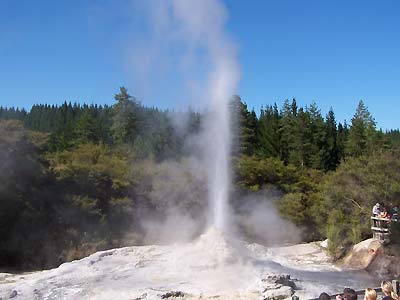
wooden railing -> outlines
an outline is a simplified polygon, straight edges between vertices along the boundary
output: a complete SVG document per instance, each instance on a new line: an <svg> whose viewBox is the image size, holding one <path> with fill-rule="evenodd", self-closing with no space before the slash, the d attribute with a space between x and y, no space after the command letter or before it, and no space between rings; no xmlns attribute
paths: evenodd
<svg viewBox="0 0 400 300"><path fill-rule="evenodd" d="M390 241L390 233L391 235L390 224L393 222L398 222L398 218L385 218L373 216L371 218L371 229L373 233L373 238L381 241L385 243L391 242Z"/></svg>

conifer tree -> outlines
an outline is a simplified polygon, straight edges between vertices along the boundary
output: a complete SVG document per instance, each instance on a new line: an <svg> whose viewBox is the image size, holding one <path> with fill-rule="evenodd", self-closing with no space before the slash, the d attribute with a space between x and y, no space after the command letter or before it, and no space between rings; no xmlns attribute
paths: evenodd
<svg viewBox="0 0 400 300"><path fill-rule="evenodd" d="M346 148L348 137L348 133L349 131L348 126L346 120L345 120L343 125L339 122L338 126L337 137L336 143L338 160L339 162L344 161L345 161L346 157Z"/></svg>
<svg viewBox="0 0 400 300"><path fill-rule="evenodd" d="M268 157L274 157L279 158L280 152L280 147L279 124L279 113L276 102L273 107L268 105L265 109L263 108L261 109L258 127L257 134L257 138L259 146L258 151L261 156Z"/></svg>
<svg viewBox="0 0 400 300"><path fill-rule="evenodd" d="M120 143L124 143L133 142L138 133L139 129L139 116L138 112L139 108L139 104L134 97L128 94L127 90L124 86L120 88L120 93L115 95L114 99L118 102L113 106L113 123L111 128L113 137L115 142Z"/></svg>
<svg viewBox="0 0 400 300"><path fill-rule="evenodd" d="M337 143L338 130L337 127L334 113L331 107L325 119L325 144L323 156L322 160L323 170L328 171L335 170L340 163L339 158Z"/></svg>
<svg viewBox="0 0 400 300"><path fill-rule="evenodd" d="M302 107L298 109L296 119L296 125L293 129L293 135L292 148L290 154L290 162L296 166L305 167L310 167L311 163L312 149L313 145L312 142L312 129L309 124L312 122L310 113L307 108L305 112Z"/></svg>
<svg viewBox="0 0 400 300"><path fill-rule="evenodd" d="M309 167L317 169L324 169L323 162L323 156L325 151L326 143L326 136L324 120L322 116L321 112L315 102L309 106L308 111L310 115L310 124L311 140L310 159L310 163Z"/></svg>
<svg viewBox="0 0 400 300"><path fill-rule="evenodd" d="M245 153L247 155L254 155L258 146L257 132L258 130L258 119L255 112L253 107L252 111L248 113L247 112L246 124L242 127L246 128L247 133L247 137Z"/></svg>
<svg viewBox="0 0 400 300"><path fill-rule="evenodd" d="M291 105L287 99L284 102L281 112L281 115L279 127L279 134L281 138L281 151L280 155L285 164L290 163L298 163L298 156L296 152L298 145L298 130L297 108L297 104L295 99L293 99Z"/></svg>
<svg viewBox="0 0 400 300"><path fill-rule="evenodd" d="M98 143L101 139L101 129L98 120L92 114L89 109L85 109L80 115L76 123L75 130L76 141L78 144L91 142Z"/></svg>
<svg viewBox="0 0 400 300"><path fill-rule="evenodd" d="M255 150L257 123L258 121L254 111L252 114L248 110L247 105L243 102L239 96L235 95L232 99L229 105L231 119L231 127L233 131L232 146L232 153L234 156L238 156L242 154L251 155L253 154Z"/></svg>
<svg viewBox="0 0 400 300"><path fill-rule="evenodd" d="M356 157L360 156L364 154L370 154L375 148L374 142L376 135L376 124L374 119L363 102L364 101L360 100L357 107L355 115L352 119L352 123L350 128L349 133L346 149L348 155Z"/></svg>

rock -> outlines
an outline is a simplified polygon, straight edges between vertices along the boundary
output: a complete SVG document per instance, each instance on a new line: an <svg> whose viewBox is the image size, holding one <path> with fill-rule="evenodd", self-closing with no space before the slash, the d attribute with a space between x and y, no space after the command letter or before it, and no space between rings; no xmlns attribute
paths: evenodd
<svg viewBox="0 0 400 300"><path fill-rule="evenodd" d="M133 299L134 300L141 300L146 298L147 297L147 293L143 293L142 295L138 297Z"/></svg>
<svg viewBox="0 0 400 300"><path fill-rule="evenodd" d="M99 258L100 259L104 257L113 255L115 251L111 250L109 251L107 251L100 253Z"/></svg>
<svg viewBox="0 0 400 300"><path fill-rule="evenodd" d="M291 287L292 289L296 289L296 285L294 281L294 280L291 279L290 275L273 275L261 280L263 283L265 289L276 289L285 286Z"/></svg>
<svg viewBox="0 0 400 300"><path fill-rule="evenodd" d="M378 252L375 258L369 265L366 270L371 273L381 276L389 278L396 278L400 276L400 257L398 256L399 248L394 245L392 246L385 247L380 251Z"/></svg>
<svg viewBox="0 0 400 300"><path fill-rule="evenodd" d="M325 249L329 246L328 245L329 240L327 239L325 240L320 242L320 246Z"/></svg>
<svg viewBox="0 0 400 300"><path fill-rule="evenodd" d="M161 299L165 299L173 297L184 297L184 293L180 291L171 291L173 292L169 292L165 294L161 295Z"/></svg>
<svg viewBox="0 0 400 300"><path fill-rule="evenodd" d="M367 269L377 256L383 250L383 246L381 242L375 239L367 239L355 245L352 249L346 256L340 264L342 266L349 269Z"/></svg>
<svg viewBox="0 0 400 300"><path fill-rule="evenodd" d="M262 280L264 288L262 295L264 300L275 300L291 298L294 293L296 286L295 282L291 279L290 275L272 275Z"/></svg>
<svg viewBox="0 0 400 300"><path fill-rule="evenodd" d="M381 277L393 277L395 278L400 276L400 257L398 257L399 250L399 246L393 245L384 246L379 240L373 239L367 239L355 245L339 265L340 266L349 269L358 269L367 270L368 272Z"/></svg>
<svg viewBox="0 0 400 300"><path fill-rule="evenodd" d="M16 297L18 294L16 290L13 290L10 295L9 297L10 299Z"/></svg>
<svg viewBox="0 0 400 300"><path fill-rule="evenodd" d="M275 282L284 286L288 286L292 288L292 289L296 289L296 286L293 280L291 280L290 275L285 275L287 276L280 276Z"/></svg>
<svg viewBox="0 0 400 300"><path fill-rule="evenodd" d="M278 289L268 290L264 291L262 295L263 295L264 300L277 300L291 298L294 293L293 289L291 287L287 286L283 286Z"/></svg>

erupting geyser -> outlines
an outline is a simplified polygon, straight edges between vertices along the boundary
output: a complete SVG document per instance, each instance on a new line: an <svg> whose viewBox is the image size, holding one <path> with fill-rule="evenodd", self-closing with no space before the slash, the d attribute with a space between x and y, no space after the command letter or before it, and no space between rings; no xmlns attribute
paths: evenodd
<svg viewBox="0 0 400 300"><path fill-rule="evenodd" d="M210 160L210 172L209 176L210 202L212 209L212 225L221 231L226 232L229 225L228 212L228 202L230 183L230 174L229 161L231 145L231 134L229 108L229 102L235 91L239 76L239 68L236 59L236 54L233 44L228 42L223 36L217 37L216 45L210 46L212 57L214 61L215 68L210 78L210 82L212 117L210 120L207 134L213 137L213 141L210 143L208 148ZM222 35L222 30L218 31Z"/></svg>
<svg viewBox="0 0 400 300"><path fill-rule="evenodd" d="M227 14L223 5L217 0L173 0L172 5L172 23L177 24L177 31L182 34L184 44L194 51L201 50L207 57L207 61L209 66L208 79L204 88L207 92L205 96L208 100L209 116L205 123L204 132L204 141L206 162L209 167L209 188L210 216L209 225L215 227L221 231L226 232L229 224L228 215L228 198L230 181L229 162L231 136L228 104L235 92L239 79L239 65L237 61L237 53L235 45L225 32L225 24L227 20Z"/></svg>

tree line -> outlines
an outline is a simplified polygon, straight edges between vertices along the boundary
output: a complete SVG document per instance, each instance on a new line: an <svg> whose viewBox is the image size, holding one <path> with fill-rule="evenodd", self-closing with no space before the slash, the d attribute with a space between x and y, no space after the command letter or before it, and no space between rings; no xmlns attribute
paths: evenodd
<svg viewBox="0 0 400 300"><path fill-rule="evenodd" d="M137 155L145 157L154 156L159 160L177 158L183 154L182 142L185 138L184 134L189 134L199 129L200 114L193 111L188 112L189 122L189 132L181 134L173 126L171 119L178 118L181 113L160 110L156 108L145 107L127 92L126 88L122 87L119 93L115 95L116 102L114 106L90 104L81 104L66 102L59 106L55 105L41 104L33 105L29 112L15 108L6 108L0 107L0 119L14 119L21 120L27 129L49 133L48 147L51 152L66 150L87 143L99 143L107 145L130 144L137 150Z"/></svg>
<svg viewBox="0 0 400 300"><path fill-rule="evenodd" d="M239 135L235 144L241 147L236 149L235 154L253 155L264 158L278 158L286 165L291 164L301 168L309 168L327 171L335 170L341 162L350 157L358 157L371 154L382 149L395 148L398 144L399 129L383 132L381 129L377 130L375 120L361 99L349 126L346 121L337 123L332 107L324 117L315 102L303 108L298 106L296 100L285 100L280 110L276 103L262 107L258 118L254 110L249 111L247 105L241 101L240 97L234 97L232 104L232 111L236 116L234 120L240 123Z"/></svg>
<svg viewBox="0 0 400 300"><path fill-rule="evenodd" d="M232 127L234 131L232 156L253 155L266 158L272 157L277 158L286 164L292 164L298 167L310 168L328 171L335 170L341 161L345 161L347 157L357 157L370 154L380 149L389 149L395 147L400 142L400 133L398 129L387 131L377 130L375 120L361 99L350 124L337 122L332 107L324 117L315 102L303 108L298 106L296 100L285 100L279 109L276 103L262 107L258 117L254 110L249 110L245 102L238 96L234 96L229 107L232 118ZM178 133L170 119L187 113L176 113L143 106L122 87L119 94L115 95L116 104L112 106L91 104L81 104L65 102L61 105L35 104L28 113L24 109L0 107L0 119L20 119L28 129L50 133L48 145L50 151L62 151L87 142L111 145L130 143L144 157L153 155L159 160L184 157L184 142L187 136L200 132L201 113L191 111L187 112L189 123L187 133Z"/></svg>

